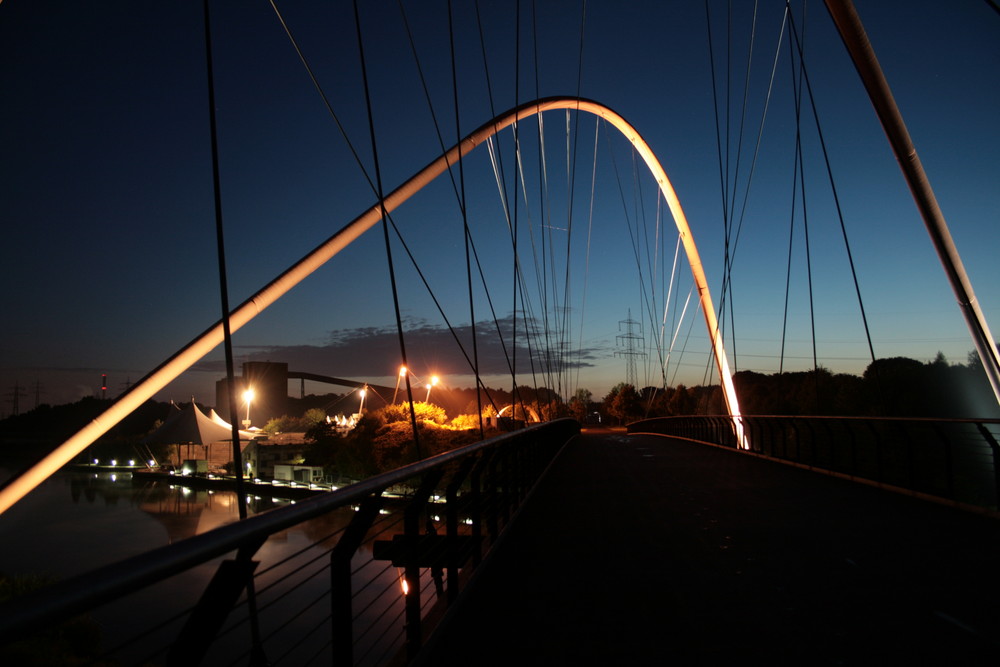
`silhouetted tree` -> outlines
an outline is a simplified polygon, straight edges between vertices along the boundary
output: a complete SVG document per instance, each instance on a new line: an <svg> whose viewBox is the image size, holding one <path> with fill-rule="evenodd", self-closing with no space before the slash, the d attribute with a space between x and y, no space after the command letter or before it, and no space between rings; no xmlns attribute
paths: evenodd
<svg viewBox="0 0 1000 667"><path fill-rule="evenodd" d="M693 394L685 385L679 384L675 388L669 400L669 410L671 415L676 416L683 416L696 414L696 407L697 403Z"/></svg>
<svg viewBox="0 0 1000 667"><path fill-rule="evenodd" d="M641 406L639 394L631 384L620 383L613 387L605 397L603 403L605 412L616 419L619 425L636 418L641 415Z"/></svg>
<svg viewBox="0 0 1000 667"><path fill-rule="evenodd" d="M592 394L589 389L579 388L571 399L569 405L573 417L582 423L584 423L590 411L590 405L592 401Z"/></svg>

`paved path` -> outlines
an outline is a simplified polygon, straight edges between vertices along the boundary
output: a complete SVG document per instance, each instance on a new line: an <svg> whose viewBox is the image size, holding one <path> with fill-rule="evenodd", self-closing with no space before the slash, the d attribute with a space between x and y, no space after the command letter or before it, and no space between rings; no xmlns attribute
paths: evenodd
<svg viewBox="0 0 1000 667"><path fill-rule="evenodd" d="M423 656L425 665L609 665L722 664L735 660L751 664L947 664L951 665L1000 664L1000 521L734 452L662 437L587 432L567 445Z"/></svg>

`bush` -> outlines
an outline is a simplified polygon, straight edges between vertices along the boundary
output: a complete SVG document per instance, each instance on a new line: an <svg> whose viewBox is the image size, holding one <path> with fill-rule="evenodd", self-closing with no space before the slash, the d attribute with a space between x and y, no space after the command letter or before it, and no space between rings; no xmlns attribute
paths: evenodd
<svg viewBox="0 0 1000 667"><path fill-rule="evenodd" d="M377 417L385 424L390 424L394 422L410 422L409 403L404 403L388 405L370 414ZM414 412L418 422L429 421L441 425L445 424L447 420L447 415L444 409L434 404L423 402L414 402Z"/></svg>
<svg viewBox="0 0 1000 667"><path fill-rule="evenodd" d="M292 417L285 415L279 418L270 419L262 430L267 433L273 435L278 433L299 432L307 432L319 425L326 423L326 414L324 410L317 408L308 409L302 417Z"/></svg>
<svg viewBox="0 0 1000 667"><path fill-rule="evenodd" d="M452 420L450 426L455 429L464 430L478 430L480 426L480 418L473 414L464 414L458 416Z"/></svg>

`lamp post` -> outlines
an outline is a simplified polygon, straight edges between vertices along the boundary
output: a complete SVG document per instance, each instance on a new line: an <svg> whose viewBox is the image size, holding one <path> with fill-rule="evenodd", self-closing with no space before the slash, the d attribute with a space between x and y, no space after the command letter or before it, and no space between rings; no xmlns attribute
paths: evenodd
<svg viewBox="0 0 1000 667"><path fill-rule="evenodd" d="M429 398L431 393L431 389L440 381L437 375L431 377L430 381L427 385L427 394L424 402L429 402Z"/></svg>
<svg viewBox="0 0 1000 667"><path fill-rule="evenodd" d="M250 405L255 396L255 392L252 388L248 388L243 392L242 397L246 404L247 408L246 419L242 421L244 429L248 429L251 425L250 414Z"/></svg>
<svg viewBox="0 0 1000 667"><path fill-rule="evenodd" d="M395 404L398 392L399 387L401 380L405 377L407 373L407 369L405 366L401 366L398 373L397 378L396 386L394 392L393 400L393 404Z"/></svg>

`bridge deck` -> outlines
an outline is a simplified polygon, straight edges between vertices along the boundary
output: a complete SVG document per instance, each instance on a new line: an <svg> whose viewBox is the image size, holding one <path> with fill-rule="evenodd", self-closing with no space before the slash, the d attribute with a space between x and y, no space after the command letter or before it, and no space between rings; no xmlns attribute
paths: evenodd
<svg viewBox="0 0 1000 667"><path fill-rule="evenodd" d="M1000 653L1000 523L991 518L725 450L667 438L589 432L569 443L421 657L426 665L604 664L717 663L731 659L806 664L917 663L993 664Z"/></svg>

